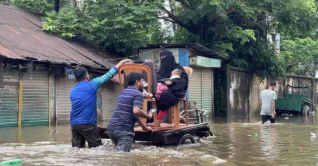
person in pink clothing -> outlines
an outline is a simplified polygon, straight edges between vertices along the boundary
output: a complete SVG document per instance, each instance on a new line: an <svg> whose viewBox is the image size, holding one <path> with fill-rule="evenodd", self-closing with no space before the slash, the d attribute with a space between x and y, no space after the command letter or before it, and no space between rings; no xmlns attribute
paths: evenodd
<svg viewBox="0 0 318 166"><path fill-rule="evenodd" d="M161 95L164 91L168 90L168 88L166 84L162 83L157 83L157 91L155 95L156 99L159 100L161 96ZM171 73L170 81L171 79L180 78L181 74L182 74L181 70L177 69L174 69Z"/></svg>

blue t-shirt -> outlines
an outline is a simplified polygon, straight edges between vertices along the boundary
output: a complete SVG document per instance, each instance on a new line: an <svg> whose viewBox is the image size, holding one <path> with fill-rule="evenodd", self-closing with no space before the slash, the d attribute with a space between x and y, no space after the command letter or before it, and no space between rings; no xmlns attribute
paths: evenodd
<svg viewBox="0 0 318 166"><path fill-rule="evenodd" d="M90 81L83 81L78 83L71 89L70 94L70 98L72 106L72 108L70 114L70 118L71 126L78 125L87 124L92 125L96 125L97 115L96 103L97 99L97 91L100 86L104 83L110 80L118 71L119 70L115 67L114 67L102 76L96 78Z"/></svg>
<svg viewBox="0 0 318 166"><path fill-rule="evenodd" d="M114 112L107 127L107 130L118 130L123 131L134 132L134 124L136 123L138 116L137 118L133 112L133 107L138 107L142 108L143 106L143 97L140 91L133 86L130 86L123 90L118 98L118 101Z"/></svg>

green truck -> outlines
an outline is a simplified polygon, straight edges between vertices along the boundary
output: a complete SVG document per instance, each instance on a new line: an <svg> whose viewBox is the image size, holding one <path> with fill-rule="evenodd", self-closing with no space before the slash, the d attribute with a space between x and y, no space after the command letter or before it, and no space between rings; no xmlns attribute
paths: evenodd
<svg viewBox="0 0 318 166"><path fill-rule="evenodd" d="M308 86L304 87L300 87L296 86L286 85L285 92L285 98L278 98L275 105L276 112L277 116L283 113L288 113L295 114L308 115L310 111L312 108L313 102L310 98L310 87Z"/></svg>

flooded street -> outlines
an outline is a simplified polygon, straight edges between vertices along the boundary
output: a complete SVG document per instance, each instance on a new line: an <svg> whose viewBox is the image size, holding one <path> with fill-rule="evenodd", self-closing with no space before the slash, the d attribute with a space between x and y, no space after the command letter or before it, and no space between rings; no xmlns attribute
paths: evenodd
<svg viewBox="0 0 318 166"><path fill-rule="evenodd" d="M18 158L23 160L23 166L34 165L102 165L156 165L160 166L181 165L193 165L197 166L206 165L267 165L318 165L318 137L312 137L310 133L318 133L317 116L303 117L298 116L288 117L281 116L277 118L277 124L271 125L272 124L260 125L260 118L242 118L236 119L216 118L209 121L210 127L215 136L203 139L198 144L192 145L164 147L147 146L139 142L133 145L133 149L131 153L118 153L109 140L103 140L104 146L93 149L83 149L71 148L71 138L69 125L65 125L54 127L24 127L20 130L16 128L0 128L0 161ZM104 127L107 123L103 123Z"/></svg>

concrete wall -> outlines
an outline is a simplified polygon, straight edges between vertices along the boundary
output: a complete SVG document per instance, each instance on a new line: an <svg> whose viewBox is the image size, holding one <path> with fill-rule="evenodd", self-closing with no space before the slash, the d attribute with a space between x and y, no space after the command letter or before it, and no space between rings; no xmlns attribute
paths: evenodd
<svg viewBox="0 0 318 166"><path fill-rule="evenodd" d="M310 92L304 91L300 92L299 90L294 89L294 93L306 93L304 94L310 93L310 97L313 101L314 105L318 105L318 78L307 77L303 76L293 75L288 75L283 79L276 80L268 78L262 79L253 74L247 70L233 67L228 67L226 70L226 86L226 97L226 115L229 117L244 117L250 115L259 115L260 111L260 107L259 96L262 90L267 89L268 83L274 81L277 85L275 90L278 96L282 98L285 97L285 91L291 92L291 88L285 89L286 85L299 86L303 87L308 86L310 87Z"/></svg>

